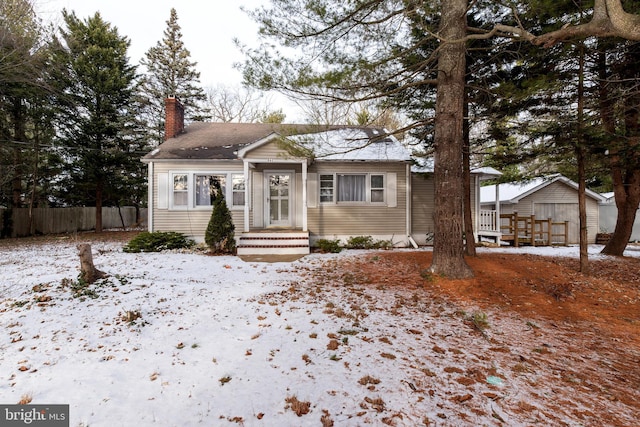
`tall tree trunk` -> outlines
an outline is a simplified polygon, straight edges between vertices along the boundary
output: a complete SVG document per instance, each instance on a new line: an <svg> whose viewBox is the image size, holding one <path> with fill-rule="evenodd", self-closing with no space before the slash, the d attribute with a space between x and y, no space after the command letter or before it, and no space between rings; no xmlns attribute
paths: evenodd
<svg viewBox="0 0 640 427"><path fill-rule="evenodd" d="M470 167L470 132L468 95L465 90L464 110L463 133L463 183L465 199L464 208L465 248L465 252L467 256L477 256L472 213L472 200L471 195L472 189Z"/></svg>
<svg viewBox="0 0 640 427"><path fill-rule="evenodd" d="M14 149L13 165L14 167L12 181L12 207L18 208L22 206L22 192L23 174L25 170L22 153L22 145L16 145ZM20 142L26 142L26 130L25 122L26 118L24 112L25 107L22 99L17 97L13 99L12 115L14 131L13 140Z"/></svg>
<svg viewBox="0 0 640 427"><path fill-rule="evenodd" d="M586 206L585 159L584 148L579 142L575 148L578 166L578 187L579 221L580 271L585 274L589 274L590 270L588 256L588 230Z"/></svg>
<svg viewBox="0 0 640 427"><path fill-rule="evenodd" d="M626 134L622 137L616 137L616 125L614 113L614 104L612 91L607 87L608 72L605 53L601 52L598 59L598 65L600 88L600 105L602 120L606 132L615 138L609 150L609 158L616 206L618 210L616 224L612 237L602 250L603 254L618 256L622 256L631 236L637 210L640 205L640 93L636 90L624 100L624 127ZM634 67L627 67L627 71L634 73L628 78L638 78L638 70Z"/></svg>
<svg viewBox="0 0 640 427"><path fill-rule="evenodd" d="M586 182L585 163L584 130L584 65L585 59L584 44L580 43L578 87L577 93L578 97L577 102L577 139L575 149L577 159L578 173L578 187L579 220L580 271L585 274L589 274L588 245L588 230L586 206Z"/></svg>
<svg viewBox="0 0 640 427"><path fill-rule="evenodd" d="M433 260L429 271L452 278L466 278L474 275L464 258L463 227L463 203L464 197L463 176L463 120L465 85L465 50L466 22L467 0L443 0L439 35L442 39L438 60L438 80L436 100L435 137L435 157L434 176L435 186L434 237Z"/></svg>

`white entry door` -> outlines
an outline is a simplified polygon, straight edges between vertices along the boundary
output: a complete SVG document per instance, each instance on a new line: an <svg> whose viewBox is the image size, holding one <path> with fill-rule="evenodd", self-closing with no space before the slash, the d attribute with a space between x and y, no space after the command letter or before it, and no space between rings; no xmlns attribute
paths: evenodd
<svg viewBox="0 0 640 427"><path fill-rule="evenodd" d="M292 224L292 197L293 173L289 172L270 172L265 173L266 181L266 187L268 188L265 213L267 213L266 217L267 226L275 226L290 227Z"/></svg>

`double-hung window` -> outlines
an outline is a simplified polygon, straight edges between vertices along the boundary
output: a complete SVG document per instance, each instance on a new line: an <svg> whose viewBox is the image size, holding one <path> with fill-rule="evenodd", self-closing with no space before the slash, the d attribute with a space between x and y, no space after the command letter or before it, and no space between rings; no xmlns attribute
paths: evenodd
<svg viewBox="0 0 640 427"><path fill-rule="evenodd" d="M245 196L246 188L245 179L243 174L232 174L232 196L231 198L232 202L232 206L244 206L245 202Z"/></svg>
<svg viewBox="0 0 640 427"><path fill-rule="evenodd" d="M370 174L370 199L371 203L385 203L385 182L384 175L376 174Z"/></svg>
<svg viewBox="0 0 640 427"><path fill-rule="evenodd" d="M187 207L189 198L188 197L188 174L173 174L173 205L176 207Z"/></svg>
<svg viewBox="0 0 640 427"><path fill-rule="evenodd" d="M320 174L320 203L334 203L334 174Z"/></svg>
<svg viewBox="0 0 640 427"><path fill-rule="evenodd" d="M170 209L206 209L211 207L218 192L223 195L229 208L234 208L238 209L244 207L246 187L244 175L227 172L172 172L170 176L171 189L170 194Z"/></svg>
<svg viewBox="0 0 640 427"><path fill-rule="evenodd" d="M385 174L364 173L342 174L320 174L320 203L365 203L380 204L385 202Z"/></svg>

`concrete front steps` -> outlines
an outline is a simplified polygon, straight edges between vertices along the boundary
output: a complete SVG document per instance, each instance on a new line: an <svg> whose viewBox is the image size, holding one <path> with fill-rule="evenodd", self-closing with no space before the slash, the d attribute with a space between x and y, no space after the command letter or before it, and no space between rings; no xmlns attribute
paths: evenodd
<svg viewBox="0 0 640 427"><path fill-rule="evenodd" d="M258 255L305 255L310 253L309 231L304 232L297 230L278 230L274 231L268 230L257 230L240 234L237 249L237 256Z"/></svg>

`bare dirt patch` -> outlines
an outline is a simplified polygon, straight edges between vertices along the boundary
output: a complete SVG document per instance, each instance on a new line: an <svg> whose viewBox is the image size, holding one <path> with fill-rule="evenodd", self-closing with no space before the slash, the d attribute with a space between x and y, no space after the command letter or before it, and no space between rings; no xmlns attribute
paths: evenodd
<svg viewBox="0 0 640 427"><path fill-rule="evenodd" d="M443 372L470 392L452 396L450 401L479 415L487 406L474 406L480 399L496 401L494 418L500 422L508 413L513 421L520 419L525 422L551 422L559 424L631 426L640 418L640 258L612 258L591 260L592 275L580 274L578 260L506 253L483 253L467 260L475 272L474 279L452 280L426 274L433 255L426 251L389 251L335 259L325 262L316 270L310 272L308 281L318 288L351 287L350 305L362 308L372 297L358 300L357 295L371 289L394 294L397 302L389 311L399 315L409 306L421 307L411 314L429 321L426 311L446 312L445 306L454 308L464 322L487 340L486 348L468 340L455 348L436 341L432 355L456 361L456 356L470 351L478 357L478 361L444 367ZM508 373L489 372L482 366L482 360L509 369ZM485 384L490 377L499 385L482 393L479 384ZM465 413L452 415L453 408L437 416L465 420ZM518 383L512 390L500 389L505 382ZM511 393L517 393L518 399L509 398Z"/></svg>

